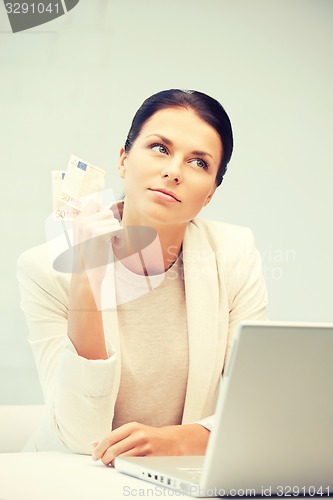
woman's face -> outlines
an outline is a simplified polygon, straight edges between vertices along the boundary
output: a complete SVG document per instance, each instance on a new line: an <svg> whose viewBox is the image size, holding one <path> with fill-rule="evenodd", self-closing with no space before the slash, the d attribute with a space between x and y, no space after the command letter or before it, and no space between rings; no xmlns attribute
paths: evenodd
<svg viewBox="0 0 333 500"><path fill-rule="evenodd" d="M215 180L222 156L222 146L220 138L216 130L203 120L190 109L176 107L164 109L157 112L146 121L128 154L122 149L118 169L121 176L124 180L125 202L125 212L131 224L149 223L158 224L186 224L196 216L212 197L216 188Z"/></svg>

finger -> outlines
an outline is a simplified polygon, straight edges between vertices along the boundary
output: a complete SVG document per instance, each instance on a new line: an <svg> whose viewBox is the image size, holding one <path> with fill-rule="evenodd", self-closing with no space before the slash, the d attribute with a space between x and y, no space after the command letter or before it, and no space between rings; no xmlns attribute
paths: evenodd
<svg viewBox="0 0 333 500"><path fill-rule="evenodd" d="M107 235L106 241L110 241L113 236L123 233L123 228L116 219L112 218L110 219L103 219L99 220L91 219L82 220L79 225L76 226L75 238L75 242L79 243L90 239L92 244L100 242L94 238Z"/></svg>
<svg viewBox="0 0 333 500"><path fill-rule="evenodd" d="M134 423L129 426L134 429L129 436L117 442L109 447L101 457L101 461L106 465L112 464L114 459L118 456L122 455L135 456L145 456L151 453L151 441L153 437L155 429L151 427Z"/></svg>
<svg viewBox="0 0 333 500"><path fill-rule="evenodd" d="M117 429L111 432L101 440L95 448L92 457L95 460L99 460L104 454L109 447L122 440L126 438L129 434L129 432L124 431L123 426L122 426Z"/></svg>
<svg viewBox="0 0 333 500"><path fill-rule="evenodd" d="M82 230L87 233L91 234L92 237L96 235L97 236L100 234L110 233L116 230L120 230L124 229L120 225L115 219L110 219L112 220L102 220L91 222L85 226Z"/></svg>
<svg viewBox="0 0 333 500"><path fill-rule="evenodd" d="M105 220L113 220L118 222L115 218L112 212L101 205L94 203L90 203L86 210L82 211L76 218L74 221L74 224L84 226L88 224L95 224L100 221Z"/></svg>
<svg viewBox="0 0 333 500"><path fill-rule="evenodd" d="M84 204L82 209L81 210L81 214L90 214L95 213L105 208L99 199L93 199Z"/></svg>
<svg viewBox="0 0 333 500"><path fill-rule="evenodd" d="M110 211L104 209L100 211L92 214L87 215L83 217L79 220L77 220L77 224L81 231L87 231L93 232L96 227L101 227L104 225L110 225L111 229L116 228L123 228L119 222Z"/></svg>
<svg viewBox="0 0 333 500"><path fill-rule="evenodd" d="M134 422L130 422L132 423L125 424L110 432L99 442L94 451L94 455L96 460L100 459L108 448L123 440L132 434L136 430L137 430L140 424Z"/></svg>
<svg viewBox="0 0 333 500"><path fill-rule="evenodd" d="M99 206L95 205L95 212L92 212L85 214L88 220L96 220L94 221L103 220L113 220L117 222L119 225L119 222L114 216L113 212L104 206L103 205Z"/></svg>
<svg viewBox="0 0 333 500"><path fill-rule="evenodd" d="M107 449L101 458L102 463L108 465L113 462L116 457L125 455L132 456L144 456L146 453L146 449L141 440L135 433L128 437L123 440L118 442Z"/></svg>
<svg viewBox="0 0 333 500"><path fill-rule="evenodd" d="M91 231L87 230L84 235L82 233L79 241L86 242L87 248L93 248L96 246L97 250L100 246L100 243L103 242L107 243L111 243L112 239L116 236L120 239L123 232L123 228L118 225L112 223L108 223L104 222L106 223L101 223L95 226Z"/></svg>

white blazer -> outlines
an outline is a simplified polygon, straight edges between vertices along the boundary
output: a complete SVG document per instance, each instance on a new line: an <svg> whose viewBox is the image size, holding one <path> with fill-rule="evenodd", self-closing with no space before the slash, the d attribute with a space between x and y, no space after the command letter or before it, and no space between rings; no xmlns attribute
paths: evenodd
<svg viewBox="0 0 333 500"><path fill-rule="evenodd" d="M108 360L88 360L77 355L67 335L67 310L70 275L54 271L46 244L24 252L18 262L18 276L21 292L21 305L28 323L29 336L49 414L48 419L39 430L27 449L48 450L68 450L80 453L92 453L92 441L100 439L112 428L113 411L120 383L121 363L117 314L116 309L103 311L104 330L110 355ZM183 257L189 348L189 370L182 424L199 421L209 429L213 424L212 417L215 407L219 383L237 323L242 320L266 320L267 299L260 258L251 231L247 228L196 218L188 224L183 244Z"/></svg>

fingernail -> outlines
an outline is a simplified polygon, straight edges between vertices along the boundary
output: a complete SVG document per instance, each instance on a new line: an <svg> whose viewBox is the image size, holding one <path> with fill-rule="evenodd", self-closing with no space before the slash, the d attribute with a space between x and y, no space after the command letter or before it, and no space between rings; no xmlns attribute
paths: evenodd
<svg viewBox="0 0 333 500"><path fill-rule="evenodd" d="M95 447L98 445L98 441L92 441L91 444L94 448Z"/></svg>

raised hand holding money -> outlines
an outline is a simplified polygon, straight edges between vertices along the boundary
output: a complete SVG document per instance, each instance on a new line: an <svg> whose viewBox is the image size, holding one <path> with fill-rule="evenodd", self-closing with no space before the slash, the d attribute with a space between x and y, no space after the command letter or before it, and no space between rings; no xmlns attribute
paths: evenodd
<svg viewBox="0 0 333 500"><path fill-rule="evenodd" d="M118 244L121 238L122 229L118 221L120 220L117 205L114 206L117 219L110 207L110 202L114 203L114 196L111 189L105 189L105 171L72 154L66 171L61 170L53 171L52 176L53 220L66 223L59 227L60 233L56 230L62 241L67 241L67 248L63 248L61 252L54 255L54 268L61 272L80 273L105 266L114 260L111 243L113 237L111 233L119 233ZM100 276L104 273L100 269L95 274ZM61 227L65 237L61 238Z"/></svg>
<svg viewBox="0 0 333 500"><path fill-rule="evenodd" d="M119 222L120 218L118 207L111 190L105 190L105 172L101 169L92 165L72 154L66 171L52 171L53 203L53 220L63 222L63 232L66 237L61 240L68 246L54 257L54 269L63 272L85 275L89 283L97 305L101 306L101 286L107 271L107 265L114 262L115 258L119 260L125 259L138 273L147 271L142 252L156 239L156 232L153 228L143 227L122 227ZM110 304L113 300L105 299L109 295L104 292L104 304ZM68 230L70 230L72 237L68 238ZM128 259L130 255L135 255L129 262ZM114 209L109 208L112 200ZM108 202L103 200L108 197ZM145 258L149 259L148 253Z"/></svg>
<svg viewBox="0 0 333 500"><path fill-rule="evenodd" d="M117 235L121 235L123 231L122 227L110 208L103 206L101 202L95 197L82 210L78 215L73 223L73 238L75 251L74 258L78 260L74 264L75 269L79 269L83 272L99 269L98 274L100 280L104 276L105 266L113 260L112 238Z"/></svg>

